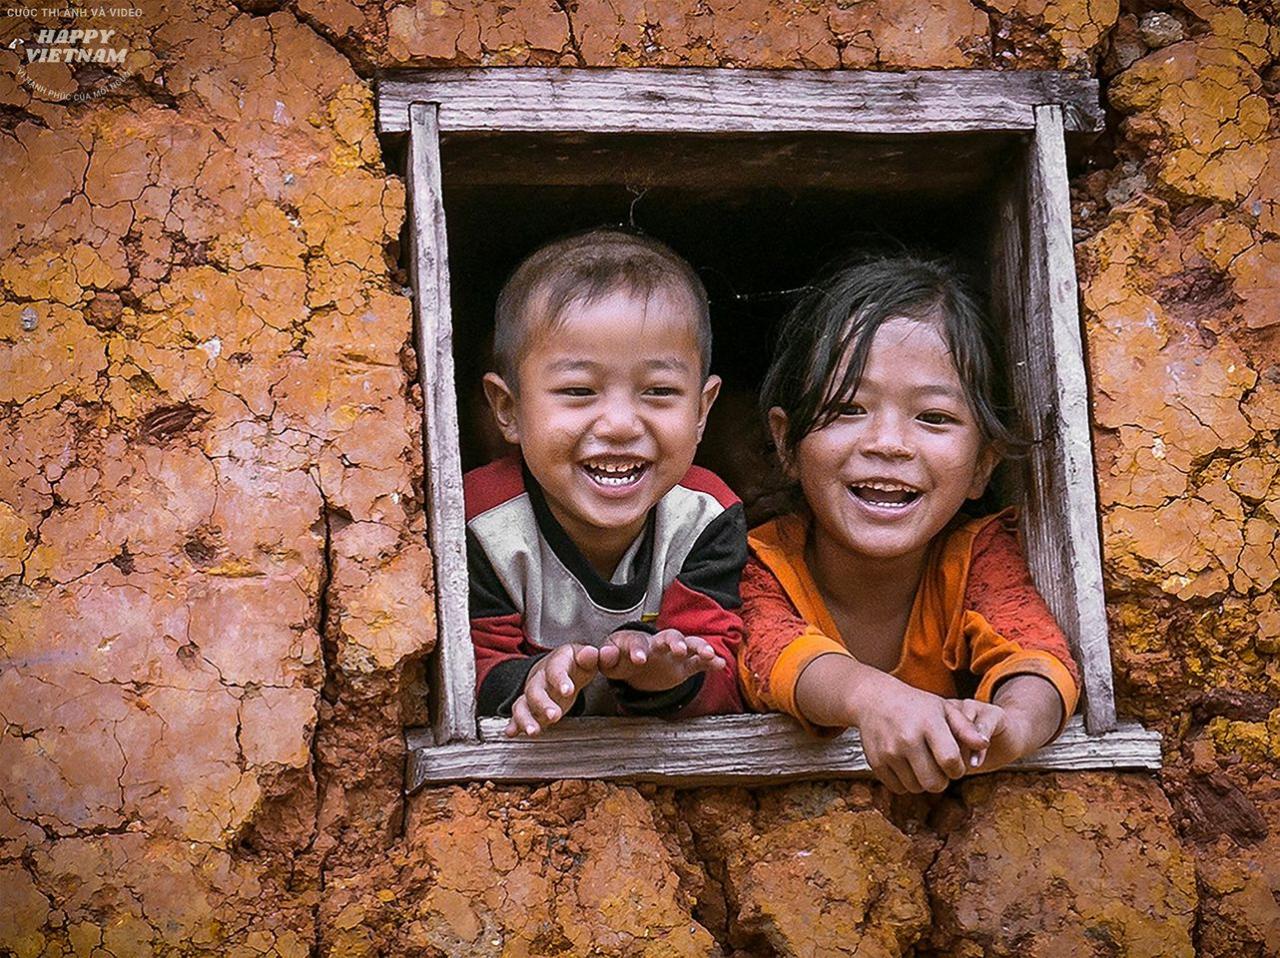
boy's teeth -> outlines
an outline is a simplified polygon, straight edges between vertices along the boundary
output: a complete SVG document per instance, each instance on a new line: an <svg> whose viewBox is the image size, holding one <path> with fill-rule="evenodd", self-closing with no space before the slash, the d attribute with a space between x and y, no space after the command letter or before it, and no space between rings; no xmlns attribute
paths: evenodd
<svg viewBox="0 0 1280 958"><path fill-rule="evenodd" d="M644 462L624 463L604 463L588 462L583 464L585 469L595 481L607 486L620 486L630 484L638 480L646 465Z"/></svg>

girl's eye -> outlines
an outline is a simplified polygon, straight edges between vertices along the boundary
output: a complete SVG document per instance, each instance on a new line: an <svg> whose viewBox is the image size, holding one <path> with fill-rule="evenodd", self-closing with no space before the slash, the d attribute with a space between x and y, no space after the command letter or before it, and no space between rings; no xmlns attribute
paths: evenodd
<svg viewBox="0 0 1280 958"><path fill-rule="evenodd" d="M668 398L680 395L681 391L678 387L670 386L653 386L645 389L645 395L660 398Z"/></svg>
<svg viewBox="0 0 1280 958"><path fill-rule="evenodd" d="M864 407L857 403L845 403L840 406L838 412L838 416L843 417L851 417L864 415L866 411Z"/></svg>
<svg viewBox="0 0 1280 958"><path fill-rule="evenodd" d="M591 388L583 386L573 386L569 387L562 387L555 390L555 394L574 398L583 398L591 396L594 392Z"/></svg>
<svg viewBox="0 0 1280 958"><path fill-rule="evenodd" d="M953 424L958 421L955 417L948 413L940 411L929 411L921 413L916 417L926 424L939 426Z"/></svg>

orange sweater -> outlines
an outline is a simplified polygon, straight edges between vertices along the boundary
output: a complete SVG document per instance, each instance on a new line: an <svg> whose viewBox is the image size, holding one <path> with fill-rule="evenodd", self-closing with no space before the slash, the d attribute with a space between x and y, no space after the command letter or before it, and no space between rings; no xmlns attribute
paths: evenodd
<svg viewBox="0 0 1280 958"><path fill-rule="evenodd" d="M1017 541L1013 517L1008 511L951 527L937 536L928 549L925 571L915 597L899 661L890 674L915 687L946 697L972 697L989 702L1000 680L1019 674L1038 674L1052 683L1062 697L1064 721L1075 709L1078 697L1078 670L1066 640L1033 584ZM854 656L844 644L803 558L809 528L804 518L790 514L753 529L748 538L751 555L742 578L742 616L746 632L744 650L739 659L740 678L746 698L755 709L783 711L796 717L808 730L821 734L833 731L815 727L800 714L795 702L796 684L803 669L818 656L829 653Z"/></svg>

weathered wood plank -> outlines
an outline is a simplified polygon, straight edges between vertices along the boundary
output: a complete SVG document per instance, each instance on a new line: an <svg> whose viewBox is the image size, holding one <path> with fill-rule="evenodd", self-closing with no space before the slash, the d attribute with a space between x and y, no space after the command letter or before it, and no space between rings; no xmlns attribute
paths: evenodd
<svg viewBox="0 0 1280 958"><path fill-rule="evenodd" d="M1035 476L1033 506L1026 511L1033 575L1055 616L1076 643L1082 671L1085 724L1091 733L1113 729L1116 719L1099 541L1098 514L1071 222L1062 112L1057 106L1036 107L1037 126L1029 151L1027 294L1025 319L1032 341L1027 369L1038 379L1029 409L1053 409L1045 442L1033 451L1032 463Z"/></svg>
<svg viewBox="0 0 1280 958"><path fill-rule="evenodd" d="M1025 460L1011 462L1004 495L1021 505L1022 529L1033 578L1068 637L1082 670L1086 728L1096 732L1113 728L1115 717L1096 525L1096 496L1094 490L1069 217L1070 213L1061 131L1055 137L1053 115L1045 115L1045 125L1004 180L996 199L997 228L994 232L992 302L1005 327L1012 385L1023 431L1034 444Z"/></svg>
<svg viewBox="0 0 1280 958"><path fill-rule="evenodd" d="M485 131L696 132L841 131L859 133L910 133L991 130L1034 130L1034 107L1047 103L1062 104L1072 130L1097 131L1104 127L1096 79L1056 72L955 70L898 72L872 71L773 71L722 69L610 69L483 68L389 73L378 82L378 122L382 132L401 132L408 128L410 103L439 103L442 131Z"/></svg>
<svg viewBox="0 0 1280 958"><path fill-rule="evenodd" d="M482 719L480 744L433 745L429 731L411 729L407 784L411 791L424 785L473 780L501 782L538 781L577 778L653 781L682 785L776 781L804 778L859 777L870 775L857 731L851 730L834 739L818 739L807 734L789 717L774 715L715 716L678 722L644 719L577 718L565 720L534 739L507 740L502 734L505 719ZM1058 740L1011 767L1029 771L1113 768L1158 769L1161 764L1160 735L1128 721L1105 735L1088 735L1077 716Z"/></svg>
<svg viewBox="0 0 1280 958"><path fill-rule="evenodd" d="M948 196L987 188L996 169L1012 149L1021 145L1026 133L985 131L898 136L812 132L725 134L711 137L687 133L650 133L621 136L580 133L469 133L442 136L441 149L446 191L469 187L632 185L637 188L668 187L694 191L758 190L765 187L796 190L831 189L876 195Z"/></svg>
<svg viewBox="0 0 1280 958"><path fill-rule="evenodd" d="M437 646L433 661L433 691L436 697L435 732L438 742L475 740L474 655L470 640L464 518L452 341L449 271L441 179L437 106L419 103L413 107L408 185L413 221L413 256L415 336L424 409L424 455L426 462L426 504L434 566L437 607Z"/></svg>

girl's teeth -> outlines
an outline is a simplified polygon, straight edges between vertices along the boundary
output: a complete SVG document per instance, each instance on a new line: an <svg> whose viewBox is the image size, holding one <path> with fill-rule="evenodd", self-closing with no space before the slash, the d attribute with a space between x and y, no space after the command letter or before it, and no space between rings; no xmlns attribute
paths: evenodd
<svg viewBox="0 0 1280 958"><path fill-rule="evenodd" d="M861 500L877 507L896 509L905 508L920 496L917 491L899 487L892 487L876 484L865 484L852 487L852 492Z"/></svg>

